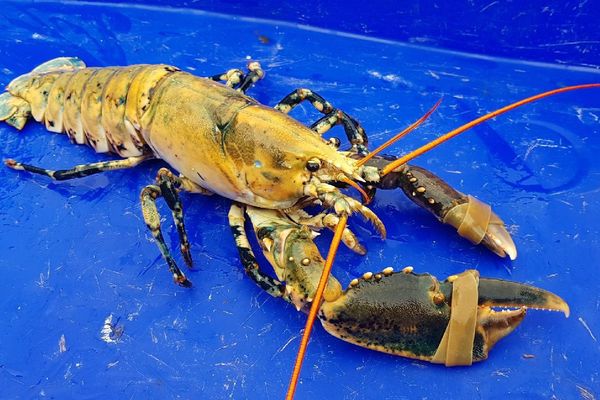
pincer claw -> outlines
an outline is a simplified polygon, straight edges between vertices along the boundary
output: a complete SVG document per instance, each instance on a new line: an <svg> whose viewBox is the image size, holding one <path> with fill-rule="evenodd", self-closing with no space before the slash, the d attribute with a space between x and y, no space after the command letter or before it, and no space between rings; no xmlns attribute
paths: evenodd
<svg viewBox="0 0 600 400"><path fill-rule="evenodd" d="M488 278L480 278L479 285L479 305L489 307L515 308L519 307L542 310L563 312L565 317L569 318L570 312L568 304L560 297L553 293L540 288L520 283L498 279Z"/></svg>
<svg viewBox="0 0 600 400"><path fill-rule="evenodd" d="M481 278L477 270L468 270L441 281L429 274L416 274L410 266L397 273L389 267L375 273L369 272L351 281L347 289L343 291L339 281L332 276L328 278L318 316L325 330L340 339L373 350L450 366L467 365L487 358L490 350L498 341L512 332L524 319L528 309L554 310L569 315L569 307L565 301L553 293L533 286L499 279ZM247 206L246 212L250 217L263 253L274 269L278 281L272 282L259 271L245 234L243 212L239 207L233 207L229 217L240 252L245 259L251 259L251 268L246 269L260 287L277 297L281 297L295 305L298 310L306 310L313 300L325 263L313 241L314 233L310 228L314 223L328 225L316 217L310 218L304 215L305 226L293 221L297 215Z"/></svg>
<svg viewBox="0 0 600 400"><path fill-rule="evenodd" d="M465 202L457 205L448 210L441 221L456 228L459 235L469 240L474 244L483 244L493 252L501 257L508 255L511 260L516 259L517 253L516 247L511 236L506 229L504 222L493 212L488 204L484 203L472 196L468 195L464 197Z"/></svg>
<svg viewBox="0 0 600 400"><path fill-rule="evenodd" d="M545 290L524 284L497 279L480 278L477 271L469 270L440 282L431 274L415 274L408 268L399 273L394 273L387 269L378 274L367 273L361 278L354 280L337 300L323 303L320 316L323 326L331 334L346 341L375 350L450 366L465 365L486 359L490 350L498 341L512 332L524 319L528 308L561 311L568 317L569 308L566 302L558 296Z"/></svg>
<svg viewBox="0 0 600 400"><path fill-rule="evenodd" d="M517 257L517 249L511 236L508 232L503 222L498 218L496 214L492 212L492 216L485 235L481 243L500 257L504 257L508 256L511 260L515 260Z"/></svg>

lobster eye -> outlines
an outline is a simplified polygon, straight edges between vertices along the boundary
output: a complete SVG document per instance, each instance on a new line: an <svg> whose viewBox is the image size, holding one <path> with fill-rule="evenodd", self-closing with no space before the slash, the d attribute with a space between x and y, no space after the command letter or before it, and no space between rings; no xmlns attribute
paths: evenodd
<svg viewBox="0 0 600 400"><path fill-rule="evenodd" d="M312 159L308 161L306 165L307 170L311 172L315 172L318 171L321 166L321 163L319 159Z"/></svg>

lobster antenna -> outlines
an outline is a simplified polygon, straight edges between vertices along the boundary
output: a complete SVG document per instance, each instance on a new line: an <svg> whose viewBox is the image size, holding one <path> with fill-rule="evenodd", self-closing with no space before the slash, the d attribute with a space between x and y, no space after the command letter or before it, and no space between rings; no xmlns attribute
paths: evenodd
<svg viewBox="0 0 600 400"><path fill-rule="evenodd" d="M358 161L357 167L363 166L366 162L379 153L415 129L420 125L435 111L442 101L441 97L430 110L420 118L412 124L396 135L378 147L372 152L367 155L363 158Z"/></svg>
<svg viewBox="0 0 600 400"><path fill-rule="evenodd" d="M332 265L338 248L341 241L343 232L346 226L348 218L348 214L342 214L336 227L334 235L316 291L308 316L297 356L295 363L294 368L286 396L286 400L293 400L294 395L308 342L317 313L321 305L324 290L329 277Z"/></svg>
<svg viewBox="0 0 600 400"><path fill-rule="evenodd" d="M516 102L482 116L455 129L438 138L419 148L392 162L382 169L381 176L384 176L400 166L430 150L442 143L475 126L481 123L520 106L560 93L581 89L600 87L600 83L587 84L563 87L538 94Z"/></svg>

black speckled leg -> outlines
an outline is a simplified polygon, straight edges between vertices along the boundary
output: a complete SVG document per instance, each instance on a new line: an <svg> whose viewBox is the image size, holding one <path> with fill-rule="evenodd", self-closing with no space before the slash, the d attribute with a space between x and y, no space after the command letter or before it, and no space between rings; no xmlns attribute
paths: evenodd
<svg viewBox="0 0 600 400"><path fill-rule="evenodd" d="M214 75L207 78L215 81L220 82L224 82L226 86L234 88L241 83L244 79L244 73L239 69L231 69L221 74Z"/></svg>
<svg viewBox="0 0 600 400"><path fill-rule="evenodd" d="M172 212L173 219L176 225L180 241L180 248L186 264L191 268L193 263L190 251L190 246L186 231L185 229L182 205L178 193L178 189L182 186L180 178L174 176L172 172L165 168L161 168L157 175L157 182L163 196L168 206Z"/></svg>
<svg viewBox="0 0 600 400"><path fill-rule="evenodd" d="M316 110L326 115L310 126L314 131L321 135L336 125L342 124L348 139L352 145L354 151L361 155L366 155L367 151L368 137L358 121L342 111L334 107L320 95L308 89L303 88L299 88L283 98L274 108L286 114L303 101L308 100Z"/></svg>
<svg viewBox="0 0 600 400"><path fill-rule="evenodd" d="M235 89L244 93L254 85L255 83L264 78L265 74L259 62L255 61L250 61L247 66L249 72L246 75L240 84L240 85Z"/></svg>
<svg viewBox="0 0 600 400"><path fill-rule="evenodd" d="M265 74L258 62L254 61L250 61L247 66L248 71L246 75L239 69L231 69L221 74L214 75L207 78L215 81L224 82L226 86L228 86L244 93L249 89L257 82L263 78Z"/></svg>
<svg viewBox="0 0 600 400"><path fill-rule="evenodd" d="M4 161L9 168L26 171L37 174L44 175L59 181L83 177L102 172L121 169L126 169L134 167L146 160L154 158L148 154L143 156L131 157L124 159L115 160L81 165L76 166L70 169L60 170L50 170L31 165L18 162L12 159L8 159Z"/></svg>
<svg viewBox="0 0 600 400"><path fill-rule="evenodd" d="M145 222L155 239L163 257L165 259L174 278L175 282L185 287L190 287L191 283L185 276L177 265L170 252L164 240L160 227L160 215L156 207L156 200L162 196L172 212L173 219L177 228L179 236L181 252L187 265L191 268L193 264L188 237L185 229L183 209L178 193L181 190L198 193L207 193L204 189L198 187L186 178L175 176L172 172L165 168L161 168L157 175L156 184L147 186L142 190L141 195L142 210Z"/></svg>
<svg viewBox="0 0 600 400"><path fill-rule="evenodd" d="M246 273L258 286L269 294L274 297L279 297L289 301L285 293L285 285L277 280L262 272L249 243L244 226L245 220L243 207L234 203L231 207L229 214L229 222L240 257L243 266Z"/></svg>
<svg viewBox="0 0 600 400"><path fill-rule="evenodd" d="M160 215L156 207L156 199L162 196L162 192L160 187L156 185L149 185L144 188L141 193L141 201L143 216L146 224L150 230L160 250L163 257L166 261L176 283L184 287L192 287L191 283L177 265L170 252L166 244L160 228Z"/></svg>

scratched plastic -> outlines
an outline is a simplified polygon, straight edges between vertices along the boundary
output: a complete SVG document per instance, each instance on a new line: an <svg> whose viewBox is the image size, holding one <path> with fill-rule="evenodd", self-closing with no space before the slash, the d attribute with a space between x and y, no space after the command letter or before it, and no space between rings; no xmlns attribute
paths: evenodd
<svg viewBox="0 0 600 400"><path fill-rule="evenodd" d="M188 274L195 287L190 291L175 286L142 220L138 194L163 164L156 160L132 170L113 172L61 183L0 168L0 283L0 398L96 398L102 395L139 399L196 398L283 398L306 316L279 300L270 298L244 276L227 225L228 199L183 195L187 225L197 270ZM298 398L377 399L450 398L596 398L600 392L600 296L598 274L600 263L600 91L589 90L557 96L519 109L475 129L414 161L438 174L460 190L490 203L508 224L519 250L519 258L511 263L467 242L408 201L400 191L379 193L372 207L388 226L389 238L383 243L359 217L349 222L369 248L369 254L361 258L341 248L333 273L345 283L367 271L410 265L442 277L474 267L483 275L525 282L553 291L568 300L573 314L567 319L557 313L531 311L518 330L498 344L487 361L468 368L451 369L373 352L339 341L317 326L313 333L298 390ZM234 67L243 67L248 56L261 61L268 75L249 94L271 106L296 87L311 88L361 121L375 146L419 117L442 96L442 106L425 125L388 151L395 154L406 152L475 117L516 100L556 87L600 81L599 71L513 62L454 54L438 50L303 29L291 25L244 20L198 12L115 6L3 3L0 21L0 83L4 84L54 56L78 56L92 67L144 63L169 63L199 75L212 75ZM40 124L31 123L21 132L0 125L0 156L55 169L107 159L86 147L71 145L65 135L47 133ZM163 203L166 238L175 250L178 238ZM307 124L319 117L308 105L295 110L293 115ZM318 239L325 253L331 234L325 233ZM344 136L339 127L331 135Z"/></svg>

